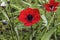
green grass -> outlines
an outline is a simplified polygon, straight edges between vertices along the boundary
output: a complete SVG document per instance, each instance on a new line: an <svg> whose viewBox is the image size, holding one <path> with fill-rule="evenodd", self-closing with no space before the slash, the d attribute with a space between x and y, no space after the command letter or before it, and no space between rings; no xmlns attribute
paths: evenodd
<svg viewBox="0 0 60 40"><path fill-rule="evenodd" d="M10 0L10 4L7 3L7 0L3 0L6 2L7 6L4 8L0 6L0 40L60 40L60 5L59 7L56 11L55 14L55 22L53 21L54 17L54 16L50 16L53 15L54 15L54 14L50 12L46 12L43 7L39 6L41 4L42 5L45 3L39 0L23 0L25 1L21 0ZM32 28L30 27L23 26L25 25L21 22L19 22L17 18L18 18L20 11L28 7L35 8L39 9L41 15L45 15L45 17L46 17L48 22L47 26L42 25L44 24L42 17L40 21L40 22L37 23L32 26ZM8 24L7 25L3 25L2 20L6 20ZM55 26L53 27L52 23L53 25L53 22ZM0 5L2 3L0 0ZM60 1L60 0L56 0L59 1ZM43 0L45 1L47 0ZM32 33L31 34L31 32L32 32Z"/></svg>

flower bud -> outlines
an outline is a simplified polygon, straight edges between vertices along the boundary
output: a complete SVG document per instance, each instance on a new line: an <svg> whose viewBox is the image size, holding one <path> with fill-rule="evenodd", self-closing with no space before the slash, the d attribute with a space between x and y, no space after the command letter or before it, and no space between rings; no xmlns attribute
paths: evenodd
<svg viewBox="0 0 60 40"><path fill-rule="evenodd" d="M7 23L7 21L6 20L2 20L3 25L6 25Z"/></svg>

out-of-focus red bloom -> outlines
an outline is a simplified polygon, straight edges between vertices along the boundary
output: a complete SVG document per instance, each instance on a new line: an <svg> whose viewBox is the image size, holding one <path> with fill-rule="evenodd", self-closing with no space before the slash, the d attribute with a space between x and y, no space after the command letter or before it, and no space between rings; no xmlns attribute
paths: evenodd
<svg viewBox="0 0 60 40"><path fill-rule="evenodd" d="M50 0L48 4L44 4L45 9L48 11L55 11L56 10L58 5L59 5L59 2L55 2L55 0Z"/></svg>
<svg viewBox="0 0 60 40"><path fill-rule="evenodd" d="M23 22L25 25L26 26L31 26L31 25L36 23L40 20L40 16L39 11L38 9L27 8L27 9L21 11L19 17L18 16L19 21Z"/></svg>

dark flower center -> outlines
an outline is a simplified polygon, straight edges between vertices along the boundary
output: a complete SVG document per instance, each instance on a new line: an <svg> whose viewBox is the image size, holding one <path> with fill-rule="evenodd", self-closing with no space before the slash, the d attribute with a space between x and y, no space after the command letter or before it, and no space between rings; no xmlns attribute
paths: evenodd
<svg viewBox="0 0 60 40"><path fill-rule="evenodd" d="M53 10L54 8L53 4L52 6L51 4L50 9Z"/></svg>
<svg viewBox="0 0 60 40"><path fill-rule="evenodd" d="M33 20L33 16L31 14L27 15L27 17L28 21L32 21Z"/></svg>

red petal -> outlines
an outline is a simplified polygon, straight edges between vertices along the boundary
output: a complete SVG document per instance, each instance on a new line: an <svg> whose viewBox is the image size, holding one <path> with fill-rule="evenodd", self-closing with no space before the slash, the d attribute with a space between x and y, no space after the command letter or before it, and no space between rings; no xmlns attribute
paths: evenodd
<svg viewBox="0 0 60 40"><path fill-rule="evenodd" d="M38 22L40 20L40 16L38 16L40 15L36 16L32 22L33 24Z"/></svg>
<svg viewBox="0 0 60 40"><path fill-rule="evenodd" d="M50 4L46 4L44 5L46 10L48 11L52 11L50 9Z"/></svg>
<svg viewBox="0 0 60 40"><path fill-rule="evenodd" d="M57 7L56 9L55 7L53 11L56 11Z"/></svg>
<svg viewBox="0 0 60 40"><path fill-rule="evenodd" d="M39 10L38 9L34 9L34 12L39 14Z"/></svg>
<svg viewBox="0 0 60 40"><path fill-rule="evenodd" d="M55 2L55 0L50 0L49 2L50 4L54 4Z"/></svg>
<svg viewBox="0 0 60 40"><path fill-rule="evenodd" d="M49 7L51 5L49 4L44 4L45 7Z"/></svg>
<svg viewBox="0 0 60 40"><path fill-rule="evenodd" d="M25 26L32 26L32 23L24 23Z"/></svg>
<svg viewBox="0 0 60 40"><path fill-rule="evenodd" d="M21 15L23 16L18 17L18 20L24 22L24 23L27 22L25 18L25 16Z"/></svg>
<svg viewBox="0 0 60 40"><path fill-rule="evenodd" d="M54 6L57 7L59 4L59 2L55 2Z"/></svg>
<svg viewBox="0 0 60 40"><path fill-rule="evenodd" d="M19 18L18 16L18 20L24 22L24 23L27 22L25 18L26 18L26 14L25 10L22 10L20 13Z"/></svg>
<svg viewBox="0 0 60 40"><path fill-rule="evenodd" d="M33 12L33 16L38 15L39 15L39 10L38 9L34 9Z"/></svg>

